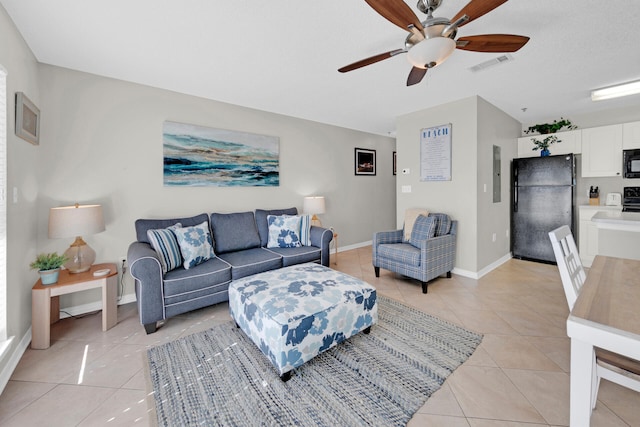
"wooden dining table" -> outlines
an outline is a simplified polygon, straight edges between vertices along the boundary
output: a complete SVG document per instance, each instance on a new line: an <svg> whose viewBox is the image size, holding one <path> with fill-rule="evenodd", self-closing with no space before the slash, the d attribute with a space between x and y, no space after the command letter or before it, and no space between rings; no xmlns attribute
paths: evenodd
<svg viewBox="0 0 640 427"><path fill-rule="evenodd" d="M640 361L640 261L599 255L596 256L567 321L567 333L571 340L570 409L570 426L579 427L589 426L591 413L591 394L593 374L594 346L635 359Z"/></svg>

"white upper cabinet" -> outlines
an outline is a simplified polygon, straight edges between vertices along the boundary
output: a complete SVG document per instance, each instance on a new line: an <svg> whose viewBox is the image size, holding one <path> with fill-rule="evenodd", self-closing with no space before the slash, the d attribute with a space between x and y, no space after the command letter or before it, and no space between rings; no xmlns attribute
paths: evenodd
<svg viewBox="0 0 640 427"><path fill-rule="evenodd" d="M640 149L640 121L635 121L637 122L632 122L623 124L623 149Z"/></svg>
<svg viewBox="0 0 640 427"><path fill-rule="evenodd" d="M622 175L622 161L623 127L622 123L616 125L604 126L592 128L582 129L582 177L613 177Z"/></svg>
<svg viewBox="0 0 640 427"><path fill-rule="evenodd" d="M577 154L581 153L581 149L582 145L581 140L581 129L568 131L558 132L554 134L561 142L552 144L549 148L550 155L557 155L573 153ZM518 138L518 158L529 157L535 157L540 156L540 150L533 151L534 144L532 141L533 138L540 140L548 136L549 135L532 135Z"/></svg>

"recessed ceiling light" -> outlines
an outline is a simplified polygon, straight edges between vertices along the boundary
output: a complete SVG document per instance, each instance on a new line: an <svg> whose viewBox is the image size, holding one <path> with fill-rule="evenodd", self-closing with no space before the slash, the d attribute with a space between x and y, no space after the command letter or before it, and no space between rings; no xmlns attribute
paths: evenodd
<svg viewBox="0 0 640 427"><path fill-rule="evenodd" d="M640 80L631 82L613 86L592 91L591 96L592 101L595 101L609 99L631 95L640 93Z"/></svg>

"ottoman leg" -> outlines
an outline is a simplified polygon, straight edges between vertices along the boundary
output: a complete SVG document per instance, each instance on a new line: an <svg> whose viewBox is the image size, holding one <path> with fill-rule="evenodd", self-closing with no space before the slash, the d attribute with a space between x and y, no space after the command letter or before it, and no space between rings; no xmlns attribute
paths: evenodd
<svg viewBox="0 0 640 427"><path fill-rule="evenodd" d="M369 334L371 331L371 326L368 327L362 331L365 334Z"/></svg>

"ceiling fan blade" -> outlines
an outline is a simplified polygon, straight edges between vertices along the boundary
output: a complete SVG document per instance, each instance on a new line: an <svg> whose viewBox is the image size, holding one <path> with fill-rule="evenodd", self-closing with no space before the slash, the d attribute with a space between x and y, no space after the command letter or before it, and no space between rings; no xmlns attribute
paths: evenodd
<svg viewBox="0 0 640 427"><path fill-rule="evenodd" d="M450 21L453 22L460 18L464 15L468 15L469 19L457 26L461 27L478 18L491 11L506 2L508 0L472 0L455 15Z"/></svg>
<svg viewBox="0 0 640 427"><path fill-rule="evenodd" d="M384 60L405 52L405 50L401 49L398 49L369 57L353 63L338 69L339 72L344 73Z"/></svg>
<svg viewBox="0 0 640 427"><path fill-rule="evenodd" d="M529 37L516 35L502 34L488 34L486 35L481 35L461 37L456 41L456 47L459 49L480 52L514 52L520 49L529 41Z"/></svg>
<svg viewBox="0 0 640 427"><path fill-rule="evenodd" d="M365 0L372 8L389 21L403 29L409 32L408 26L412 25L423 33L424 29L421 22L409 6L402 0Z"/></svg>
<svg viewBox="0 0 640 427"><path fill-rule="evenodd" d="M411 86L421 82L428 70L427 68L422 69L424 68L413 67L410 72L407 81L407 86Z"/></svg>

